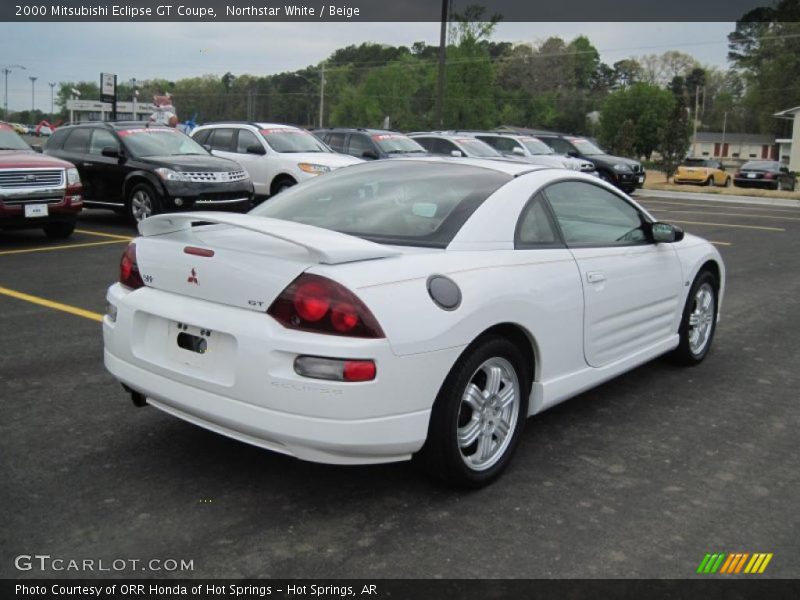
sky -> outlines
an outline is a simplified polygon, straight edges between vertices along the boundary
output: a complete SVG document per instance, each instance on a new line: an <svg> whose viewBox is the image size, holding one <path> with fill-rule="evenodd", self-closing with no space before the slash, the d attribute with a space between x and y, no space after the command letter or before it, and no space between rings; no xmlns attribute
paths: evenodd
<svg viewBox="0 0 800 600"><path fill-rule="evenodd" d="M320 62L336 49L352 44L371 42L409 46L419 40L438 46L439 23L216 23L0 23L0 68L17 63L27 69L11 71L8 81L9 110L31 109L31 76L38 77L34 84L35 107L50 113L50 82L85 80L99 81L99 72L116 73L120 81L141 80L158 77L172 80L193 76L223 73L265 75L298 69ZM493 41L534 42L556 35L568 40L585 34L599 50L603 61L610 64L624 58L675 50L693 55L701 64L726 68L727 34L733 30L734 23L499 23Z"/></svg>

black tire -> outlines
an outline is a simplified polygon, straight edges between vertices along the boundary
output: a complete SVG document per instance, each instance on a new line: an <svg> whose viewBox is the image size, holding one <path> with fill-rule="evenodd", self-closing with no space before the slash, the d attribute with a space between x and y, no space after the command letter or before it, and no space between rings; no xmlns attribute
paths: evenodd
<svg viewBox="0 0 800 600"><path fill-rule="evenodd" d="M705 181L705 185L709 187L713 187L715 186L715 182L714 181L713 176L710 176L706 182Z"/></svg>
<svg viewBox="0 0 800 600"><path fill-rule="evenodd" d="M272 186L272 191L271 196L274 196L289 188L293 186L297 183L294 179L287 177L283 177L276 181Z"/></svg>
<svg viewBox="0 0 800 600"><path fill-rule="evenodd" d="M70 237L74 231L76 225L74 221L70 221L66 222L62 221L60 222L53 222L43 225L43 230L47 237L54 239L65 239Z"/></svg>
<svg viewBox="0 0 800 600"><path fill-rule="evenodd" d="M476 341L461 356L448 375L435 401L430 419L427 439L417 458L430 475L452 487L476 489L488 485L498 477L508 465L518 444L527 416L530 387L529 377L525 370L526 361L520 349L508 339L497 336L487 336ZM486 373L480 369L490 362L490 370L496 363L508 370L513 370L516 381L508 377L516 400L509 405L512 414L516 404L516 415L511 426L502 416L505 412L491 414L491 407L476 411L462 401L471 383L479 387L482 377L487 390L490 386ZM468 466L468 461L477 456L485 439L491 448L496 448L491 458L484 466ZM460 447L458 437L459 425L466 428L471 422L479 432L470 446ZM501 429L494 424L502 421L508 425L508 433L500 438ZM501 391L506 390L509 385L504 381L493 396L498 403ZM469 451L474 444L474 452ZM480 399L487 400L483 394Z"/></svg>
<svg viewBox="0 0 800 600"><path fill-rule="evenodd" d="M694 366L702 362L710 350L716 329L719 284L715 276L709 270L703 270L697 276L690 289L682 315L679 331L680 341L679 345L672 353L673 360L679 364L686 366ZM701 289L710 290L712 294L713 306L711 313L711 320L702 347L694 349L692 341L692 317L698 307L698 294Z"/></svg>
<svg viewBox="0 0 800 600"><path fill-rule="evenodd" d="M143 182L133 185L129 191L125 206L125 211L129 220L135 225L145 218L158 214L162 211L160 199L152 186L148 183ZM149 210L145 207L141 208L141 203L149 204Z"/></svg>
<svg viewBox="0 0 800 600"><path fill-rule="evenodd" d="M727 177L725 181L725 183L724 187L731 187L732 181L730 177Z"/></svg>

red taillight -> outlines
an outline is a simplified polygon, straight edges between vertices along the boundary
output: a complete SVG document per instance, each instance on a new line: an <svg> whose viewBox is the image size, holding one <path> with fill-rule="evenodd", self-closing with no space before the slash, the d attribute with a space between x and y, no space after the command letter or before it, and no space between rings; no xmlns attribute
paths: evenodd
<svg viewBox="0 0 800 600"><path fill-rule="evenodd" d="M119 282L127 287L134 289L140 288L144 286L139 270L136 258L136 254L135 243L130 243L126 248L122 256L120 263L120 269Z"/></svg>
<svg viewBox="0 0 800 600"><path fill-rule="evenodd" d="M736 178L740 178L742 175L743 174L739 171L738 171L734 173L734 177Z"/></svg>
<svg viewBox="0 0 800 600"><path fill-rule="evenodd" d="M339 284L322 276L304 273L292 282L276 299L266 312L287 328L327 334L366 338L385 338L383 331L370 311L357 296Z"/></svg>
<svg viewBox="0 0 800 600"><path fill-rule="evenodd" d="M374 361L345 361L343 369L343 377L345 381L353 382L370 381L374 379L376 374L376 367Z"/></svg>
<svg viewBox="0 0 800 600"><path fill-rule="evenodd" d="M764 179L774 179L775 174L771 172L765 172L763 176Z"/></svg>

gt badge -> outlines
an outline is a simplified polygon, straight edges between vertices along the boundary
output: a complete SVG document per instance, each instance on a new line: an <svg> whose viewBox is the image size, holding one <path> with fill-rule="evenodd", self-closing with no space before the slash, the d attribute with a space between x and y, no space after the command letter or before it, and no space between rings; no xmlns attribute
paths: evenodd
<svg viewBox="0 0 800 600"><path fill-rule="evenodd" d="M194 268L192 268L191 271L190 275L187 280L188 283L192 283L199 286L199 282L197 278L197 274Z"/></svg>

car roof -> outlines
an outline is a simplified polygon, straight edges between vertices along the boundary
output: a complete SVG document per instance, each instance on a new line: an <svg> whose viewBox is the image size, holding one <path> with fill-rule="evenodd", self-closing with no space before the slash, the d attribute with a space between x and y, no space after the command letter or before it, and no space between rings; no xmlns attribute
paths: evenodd
<svg viewBox="0 0 800 600"><path fill-rule="evenodd" d="M63 129L83 127L101 128L119 130L134 128L151 128L174 129L165 125L148 121L87 121L89 122L76 123L62 126L57 129Z"/></svg>
<svg viewBox="0 0 800 600"><path fill-rule="evenodd" d="M407 134L395 131L383 129L368 128L346 127L327 127L313 130L314 133L333 132L358 132L372 134L397 135L401 135L405 136Z"/></svg>

